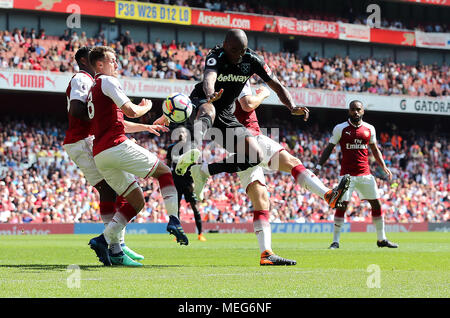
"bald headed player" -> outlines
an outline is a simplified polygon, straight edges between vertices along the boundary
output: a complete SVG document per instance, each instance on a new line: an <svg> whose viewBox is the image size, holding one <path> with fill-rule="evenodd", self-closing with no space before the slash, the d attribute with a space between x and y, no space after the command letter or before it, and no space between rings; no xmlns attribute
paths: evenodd
<svg viewBox="0 0 450 318"><path fill-rule="evenodd" d="M222 46L217 46L210 51L206 58L205 65L204 80L196 85L190 97L196 108L196 120L194 126L194 147L201 147L202 141L208 129L212 127L219 129L223 137L227 137L227 130L235 136L233 140L215 139L223 147L233 154L221 161L208 165L194 165L191 169L191 174L194 181L194 191L199 199L203 197L202 192L208 176L224 172L231 173L244 171L261 163L264 157L263 152L256 139L249 130L237 120L234 114L235 102L248 79L255 74L265 81L270 88L275 91L283 104L295 115L305 115L305 121L309 115L309 110L305 107L296 106L288 90L279 82L263 59L247 46L248 41L245 32L239 29L233 29L228 31ZM197 161L202 153L197 149L192 149L181 156L176 167L176 173L183 175L191 165Z"/></svg>
<svg viewBox="0 0 450 318"><path fill-rule="evenodd" d="M336 210L334 220L334 230L333 241L329 248L334 249L339 248L340 231L345 217L345 212L354 190L356 190L362 200L368 200L371 206L372 212L372 219L377 231L377 247L397 248L398 245L387 240L385 232L384 221L378 191L377 183L370 171L368 147L370 148L377 162L383 169L390 181L392 174L384 162L382 154L377 145L375 127L361 120L364 114L364 107L361 101L355 100L349 104L349 118L346 122L336 125L333 130L333 134L327 146L324 150L314 171L316 175L329 157L336 144L339 143L341 148L342 156L340 178L346 174L350 174L351 178L349 189L344 195L341 200L340 206Z"/></svg>

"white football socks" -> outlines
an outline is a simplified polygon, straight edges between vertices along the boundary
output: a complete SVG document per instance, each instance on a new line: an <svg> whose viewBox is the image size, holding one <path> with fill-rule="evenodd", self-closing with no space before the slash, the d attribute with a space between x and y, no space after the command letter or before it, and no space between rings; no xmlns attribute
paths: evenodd
<svg viewBox="0 0 450 318"><path fill-rule="evenodd" d="M344 222L345 218L337 217L335 217L334 220L334 229L333 238L333 242L335 242L339 243L341 230L342 226Z"/></svg>
<svg viewBox="0 0 450 318"><path fill-rule="evenodd" d="M165 186L165 187L161 189L161 194L163 198L165 206L166 209L169 216L174 216L178 218L178 196L176 188L173 186Z"/></svg>
<svg viewBox="0 0 450 318"><path fill-rule="evenodd" d="M377 239L381 241L382 240L386 240L385 229L385 225L383 216L378 216L380 217L372 217L372 220L375 225L377 233Z"/></svg>
<svg viewBox="0 0 450 318"><path fill-rule="evenodd" d="M103 233L106 240L110 247L115 249L120 248L119 252L123 250L121 248L120 245L120 235L121 231L125 228L126 224L128 223L126 219L120 212L116 212L112 220L108 224L105 229Z"/></svg>
<svg viewBox="0 0 450 318"><path fill-rule="evenodd" d="M298 175L297 179L297 183L309 191L315 194L324 199L324 196L330 189L326 187L318 177L309 170L307 169Z"/></svg>
<svg viewBox="0 0 450 318"><path fill-rule="evenodd" d="M261 254L263 251L267 250L272 251L271 244L271 227L270 223L266 221L256 220L253 222L254 230L255 234L256 234L260 249Z"/></svg>

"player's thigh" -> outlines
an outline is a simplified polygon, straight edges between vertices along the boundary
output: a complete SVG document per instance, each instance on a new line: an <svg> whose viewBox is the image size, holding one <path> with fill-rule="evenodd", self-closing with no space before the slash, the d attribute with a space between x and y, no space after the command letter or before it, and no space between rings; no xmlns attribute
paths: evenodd
<svg viewBox="0 0 450 318"><path fill-rule="evenodd" d="M95 157L95 161L98 168L104 179L108 184L118 195L126 197L130 192L139 187L136 179L134 175L125 171L116 168L111 164L109 159L105 157L100 153Z"/></svg>
<svg viewBox="0 0 450 318"><path fill-rule="evenodd" d="M350 176L350 184L348 189L344 194L342 197L341 201L350 201L353 193L355 191L356 183L357 185L357 180L354 179L358 177L352 176ZM338 184L340 182L343 177L344 176L339 176L338 180Z"/></svg>
<svg viewBox="0 0 450 318"><path fill-rule="evenodd" d="M262 168L257 166L246 170L252 170L248 176L241 178L241 182L248 196L251 201L254 210L269 210L270 206L263 170Z"/></svg>
<svg viewBox="0 0 450 318"><path fill-rule="evenodd" d="M356 182L355 183L355 188L361 200L375 200L379 198L378 187L375 179L373 175L367 175L363 176L359 176L355 177Z"/></svg>
<svg viewBox="0 0 450 318"><path fill-rule="evenodd" d="M77 166L83 173L87 181L93 186L97 185L99 183L103 180L103 176L99 171L95 163L92 151L92 145L86 140L81 140L77 142L72 144L67 144L63 146L64 149Z"/></svg>
<svg viewBox="0 0 450 318"><path fill-rule="evenodd" d="M281 145L270 138L262 134L255 137L262 151L263 155L263 159L260 165L264 168L277 171L279 170L279 158L278 154L284 149Z"/></svg>
<svg viewBox="0 0 450 318"><path fill-rule="evenodd" d="M159 165L159 160L156 155L150 152L146 149L129 140L127 140L120 144L114 153L114 155L117 159L118 163L118 168L134 175L142 178L146 178L153 175ZM170 169L167 168L167 171L170 172Z"/></svg>

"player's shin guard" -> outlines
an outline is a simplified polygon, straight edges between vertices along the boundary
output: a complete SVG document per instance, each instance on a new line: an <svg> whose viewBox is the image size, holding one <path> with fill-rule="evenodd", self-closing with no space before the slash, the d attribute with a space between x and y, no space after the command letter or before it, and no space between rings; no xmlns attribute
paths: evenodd
<svg viewBox="0 0 450 318"><path fill-rule="evenodd" d="M254 216L253 221L254 231L257 237L261 253L267 250L272 252L271 243L271 226L269 222L269 210L261 210L259 211L254 211Z"/></svg>
<svg viewBox="0 0 450 318"><path fill-rule="evenodd" d="M160 188L161 194L165 203L165 207L170 217L172 215L178 218L178 194L176 188L175 188L172 174L169 172L158 177Z"/></svg>
<svg viewBox="0 0 450 318"><path fill-rule="evenodd" d="M291 173L297 183L301 185L301 186L322 198L324 198L325 195L329 190L322 182L318 177L309 170L305 168L301 163L291 170Z"/></svg>
<svg viewBox="0 0 450 318"><path fill-rule="evenodd" d="M377 238L379 241L384 240L386 240L385 229L384 217L383 217L381 208L377 210L373 209L372 210L372 220L376 228L377 234Z"/></svg>
<svg viewBox="0 0 450 318"><path fill-rule="evenodd" d="M335 242L339 243L342 225L344 224L345 216L345 210L343 209L341 209L337 208L334 217L334 225L333 242Z"/></svg>

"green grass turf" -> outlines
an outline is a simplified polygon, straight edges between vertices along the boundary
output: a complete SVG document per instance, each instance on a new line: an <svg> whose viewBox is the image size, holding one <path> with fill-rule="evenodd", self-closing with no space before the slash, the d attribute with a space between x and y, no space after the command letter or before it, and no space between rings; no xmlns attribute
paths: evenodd
<svg viewBox="0 0 450 318"><path fill-rule="evenodd" d="M126 240L128 246L146 257L143 268L103 267L87 244L92 235L6 236L0 236L0 297L170 297L192 298L215 297L231 298L258 297L266 298L315 297L450 297L450 237L449 233L417 232L413 233L390 233L389 238L400 245L399 249L376 248L375 233L342 233L340 250L328 250L332 234L273 234L273 250L281 256L297 260L297 265L288 267L259 267L259 251L255 234L206 234L208 242L199 242L193 234L188 235L191 241L190 246L181 246L175 243L170 235L127 235ZM380 266L380 288L368 288L366 283L370 273L366 270L371 263ZM66 267L71 264L80 266L80 288L68 288L67 280L70 275Z"/></svg>

